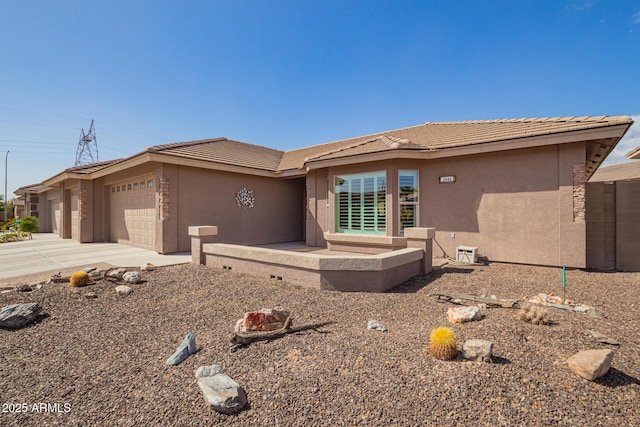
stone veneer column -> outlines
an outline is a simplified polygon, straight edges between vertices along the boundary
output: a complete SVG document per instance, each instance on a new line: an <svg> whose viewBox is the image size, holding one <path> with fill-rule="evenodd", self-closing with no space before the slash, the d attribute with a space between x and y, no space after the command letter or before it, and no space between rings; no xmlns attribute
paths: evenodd
<svg viewBox="0 0 640 427"><path fill-rule="evenodd" d="M217 226L188 226L188 233L191 238L191 244L192 264L205 265L205 257L203 253L203 243L211 243L215 241L215 237L218 233L218 229Z"/></svg>
<svg viewBox="0 0 640 427"><path fill-rule="evenodd" d="M586 182L585 165L583 163L573 165L573 216L574 222L579 221L585 221L586 213Z"/></svg>
<svg viewBox="0 0 640 427"><path fill-rule="evenodd" d="M404 236L407 241L407 248L420 248L423 252L423 256L421 268L421 273L424 274L432 271L432 247L433 239L435 236L435 228L424 228L413 227L404 229Z"/></svg>

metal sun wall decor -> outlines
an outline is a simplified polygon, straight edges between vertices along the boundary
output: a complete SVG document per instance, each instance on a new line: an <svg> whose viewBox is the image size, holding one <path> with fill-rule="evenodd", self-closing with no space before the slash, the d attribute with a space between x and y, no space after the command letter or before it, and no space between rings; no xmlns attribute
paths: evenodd
<svg viewBox="0 0 640 427"><path fill-rule="evenodd" d="M248 191L246 187L241 190L237 192L236 198L236 202L238 207L245 207L254 208L254 197L252 191L253 190L249 190Z"/></svg>

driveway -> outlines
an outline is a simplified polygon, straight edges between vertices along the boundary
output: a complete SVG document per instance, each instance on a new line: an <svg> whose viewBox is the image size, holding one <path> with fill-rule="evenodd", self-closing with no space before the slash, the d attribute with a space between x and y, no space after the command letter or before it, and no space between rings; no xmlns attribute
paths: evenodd
<svg viewBox="0 0 640 427"><path fill-rule="evenodd" d="M139 267L148 262L159 266L163 266L187 263L191 262L191 254L185 253L162 255L152 251L116 243L86 243L82 244L70 239L63 239L52 233L39 233L33 235L33 240L0 244L0 280L56 270L64 270L70 267L107 263L113 266L124 267Z"/></svg>

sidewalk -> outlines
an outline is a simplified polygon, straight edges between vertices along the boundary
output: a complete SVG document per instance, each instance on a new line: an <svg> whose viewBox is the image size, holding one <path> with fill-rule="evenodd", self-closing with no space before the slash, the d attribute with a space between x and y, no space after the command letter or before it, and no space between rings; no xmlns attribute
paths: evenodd
<svg viewBox="0 0 640 427"><path fill-rule="evenodd" d="M70 239L63 239L52 233L33 234L33 239L24 241L0 244L0 280L29 275L56 270L63 270L71 267L105 263L119 267L134 267L138 268L143 264L148 262L158 266L163 266L187 263L191 262L191 255L187 253L164 255L159 254L153 251L115 243L86 243L82 244Z"/></svg>

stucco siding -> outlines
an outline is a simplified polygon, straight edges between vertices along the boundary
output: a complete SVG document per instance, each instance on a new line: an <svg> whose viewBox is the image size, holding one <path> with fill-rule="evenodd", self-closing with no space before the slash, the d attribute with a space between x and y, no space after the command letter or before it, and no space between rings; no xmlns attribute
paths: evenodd
<svg viewBox="0 0 640 427"><path fill-rule="evenodd" d="M620 271L640 271L640 180L632 181L620 181L616 182L616 215L617 219L616 226L616 269Z"/></svg>
<svg viewBox="0 0 640 427"><path fill-rule="evenodd" d="M569 144L429 160L395 160L321 169L309 181L321 181L316 177L321 173L326 173L329 184L328 195L329 233L335 233L334 210L333 177L337 175L379 171L387 172L387 236L399 236L398 183L398 170L419 170L419 227L435 227L434 255L455 257L456 246L477 246L479 253L494 261L560 266L585 267L586 263L584 205L583 207L584 181L575 171L585 162L585 143ZM313 204L317 218L326 205L320 202L321 194L316 190L316 200ZM455 176L455 183L439 184L439 177Z"/></svg>
<svg viewBox="0 0 640 427"><path fill-rule="evenodd" d="M199 225L216 225L219 231L216 242L251 245L303 240L304 192L304 179L276 179L186 167L178 167L174 179L177 183L169 185L177 188L176 196L170 189L170 197L177 197L176 202L169 200L170 205L177 204L180 208L177 214L177 227L178 251L189 251L191 243L187 232L188 226ZM244 189L253 199L253 207L245 205L238 206L237 195Z"/></svg>
<svg viewBox="0 0 640 427"><path fill-rule="evenodd" d="M430 162L422 168L421 227L435 227L437 231L434 249L436 255L446 255L455 257L456 246L477 246L479 253L495 261L549 265L585 266L584 220L575 220L573 205L573 164L584 163L584 145L570 146L557 146L471 156L455 159ZM456 182L451 184L438 184L438 177L456 175Z"/></svg>

